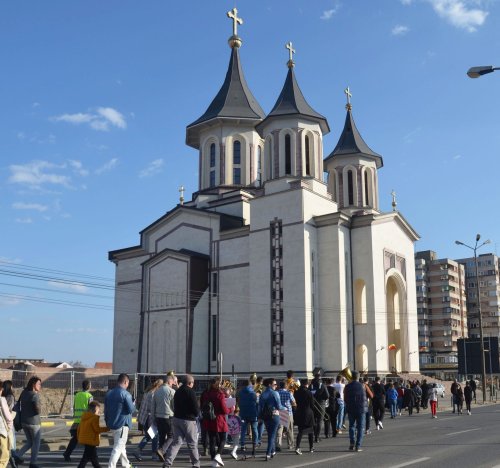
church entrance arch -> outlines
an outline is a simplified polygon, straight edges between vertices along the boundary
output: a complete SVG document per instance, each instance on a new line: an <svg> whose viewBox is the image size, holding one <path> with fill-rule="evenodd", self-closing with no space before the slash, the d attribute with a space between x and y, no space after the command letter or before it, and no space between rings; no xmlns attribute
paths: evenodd
<svg viewBox="0 0 500 468"><path fill-rule="evenodd" d="M386 284L386 306L387 318L388 346L389 350L388 355L388 367L393 372L400 372L406 370L406 364L403 360L403 356L407 354L407 336L406 291L404 280L396 269L388 272Z"/></svg>
<svg viewBox="0 0 500 468"><path fill-rule="evenodd" d="M368 350L366 345L362 344L357 346L356 351L356 365L358 368L359 372L363 373L368 371Z"/></svg>

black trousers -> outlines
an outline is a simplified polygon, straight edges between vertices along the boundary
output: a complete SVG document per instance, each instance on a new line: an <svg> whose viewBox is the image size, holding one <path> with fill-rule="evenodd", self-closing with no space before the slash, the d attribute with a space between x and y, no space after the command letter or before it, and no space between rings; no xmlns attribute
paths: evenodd
<svg viewBox="0 0 500 468"><path fill-rule="evenodd" d="M64 457L69 457L72 453L76 447L78 443L77 438L77 434L78 424L74 423L70 429L69 433L70 431L71 438L66 449L64 453Z"/></svg>
<svg viewBox="0 0 500 468"><path fill-rule="evenodd" d="M317 407L315 404L314 415L314 439L318 442L321 431L321 428L323 421L326 409L326 402L324 401L317 401L318 405Z"/></svg>
<svg viewBox="0 0 500 468"><path fill-rule="evenodd" d="M216 454L222 455L222 453L226 440L226 432L218 432L208 431L209 442L210 448L210 454L212 461ZM217 450L215 449L217 445Z"/></svg>
<svg viewBox="0 0 500 468"><path fill-rule="evenodd" d="M82 468L86 467L87 463L91 462L93 467L96 468L101 468L101 466L98 459L97 452L97 448L96 446L84 445L84 452L82 457L78 466L78 468Z"/></svg>
<svg viewBox="0 0 500 468"><path fill-rule="evenodd" d="M300 446L301 442L304 432L303 430L299 430L297 437L296 444L296 449L300 449ZM313 448L313 433L311 432L308 433L309 449L312 450Z"/></svg>
<svg viewBox="0 0 500 468"><path fill-rule="evenodd" d="M328 421L325 417L324 426L325 424L324 429L325 437L329 437L330 427L332 431L332 437L336 437L337 433L336 432L336 425L338 413L338 410L334 411L329 407L327 408L326 409L326 413L328 417Z"/></svg>
<svg viewBox="0 0 500 468"><path fill-rule="evenodd" d="M373 415L375 422L377 426L378 422L382 422L384 418L385 410L385 401L384 399L380 399L374 398L372 401L372 407Z"/></svg>
<svg viewBox="0 0 500 468"><path fill-rule="evenodd" d="M169 444L164 448L165 440L172 441L173 437L172 426L170 418L157 418L155 419L158 431L158 438L159 448L166 452Z"/></svg>

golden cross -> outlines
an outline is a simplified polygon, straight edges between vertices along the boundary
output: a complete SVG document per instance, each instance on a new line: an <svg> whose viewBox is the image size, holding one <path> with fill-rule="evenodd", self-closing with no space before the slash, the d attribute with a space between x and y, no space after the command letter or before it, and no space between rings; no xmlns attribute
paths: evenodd
<svg viewBox="0 0 500 468"><path fill-rule="evenodd" d="M227 16L233 20L233 36L237 36L237 25L239 24L243 24L243 19L238 17L237 14L238 12L236 8L233 8L233 9L227 12Z"/></svg>
<svg viewBox="0 0 500 468"><path fill-rule="evenodd" d="M292 43L290 42L289 41L286 45L286 47L289 51L289 61L293 62L293 55L296 51L296 50L292 48Z"/></svg>

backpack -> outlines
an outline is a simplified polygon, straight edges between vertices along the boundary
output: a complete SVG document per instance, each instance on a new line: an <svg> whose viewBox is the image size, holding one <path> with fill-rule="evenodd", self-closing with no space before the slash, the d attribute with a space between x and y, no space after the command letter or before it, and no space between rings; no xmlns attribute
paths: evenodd
<svg viewBox="0 0 500 468"><path fill-rule="evenodd" d="M329 407L331 412L338 412L339 408L339 405L337 397L338 392L335 391L332 393L329 392L328 407L328 409Z"/></svg>
<svg viewBox="0 0 500 468"><path fill-rule="evenodd" d="M201 414L203 419L208 421L212 421L216 419L216 416L213 403L210 401L205 401L202 406L201 409Z"/></svg>
<svg viewBox="0 0 500 468"><path fill-rule="evenodd" d="M268 420L272 418L274 409L272 405L270 405L266 400L259 414L259 418L263 420Z"/></svg>

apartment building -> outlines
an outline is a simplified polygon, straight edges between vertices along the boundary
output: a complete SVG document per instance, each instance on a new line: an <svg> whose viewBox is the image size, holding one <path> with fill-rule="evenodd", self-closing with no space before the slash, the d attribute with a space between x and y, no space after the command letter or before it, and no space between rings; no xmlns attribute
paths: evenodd
<svg viewBox="0 0 500 468"><path fill-rule="evenodd" d="M484 337L496 337L500 336L500 290L499 267L499 258L494 254L488 253L477 256L478 265L477 266L479 279L476 276L476 269L474 257L467 258L456 260L465 267L467 302L469 336L475 338L480 336L479 328L478 309L478 280L479 284L480 301L483 326L483 333Z"/></svg>
<svg viewBox="0 0 500 468"><path fill-rule="evenodd" d="M465 282L465 267L458 262L448 258L438 259L435 252L429 250L416 253L415 258L416 278L420 368L423 373L429 373L442 378L453 378L456 374L458 363L457 339L468 336Z"/></svg>

